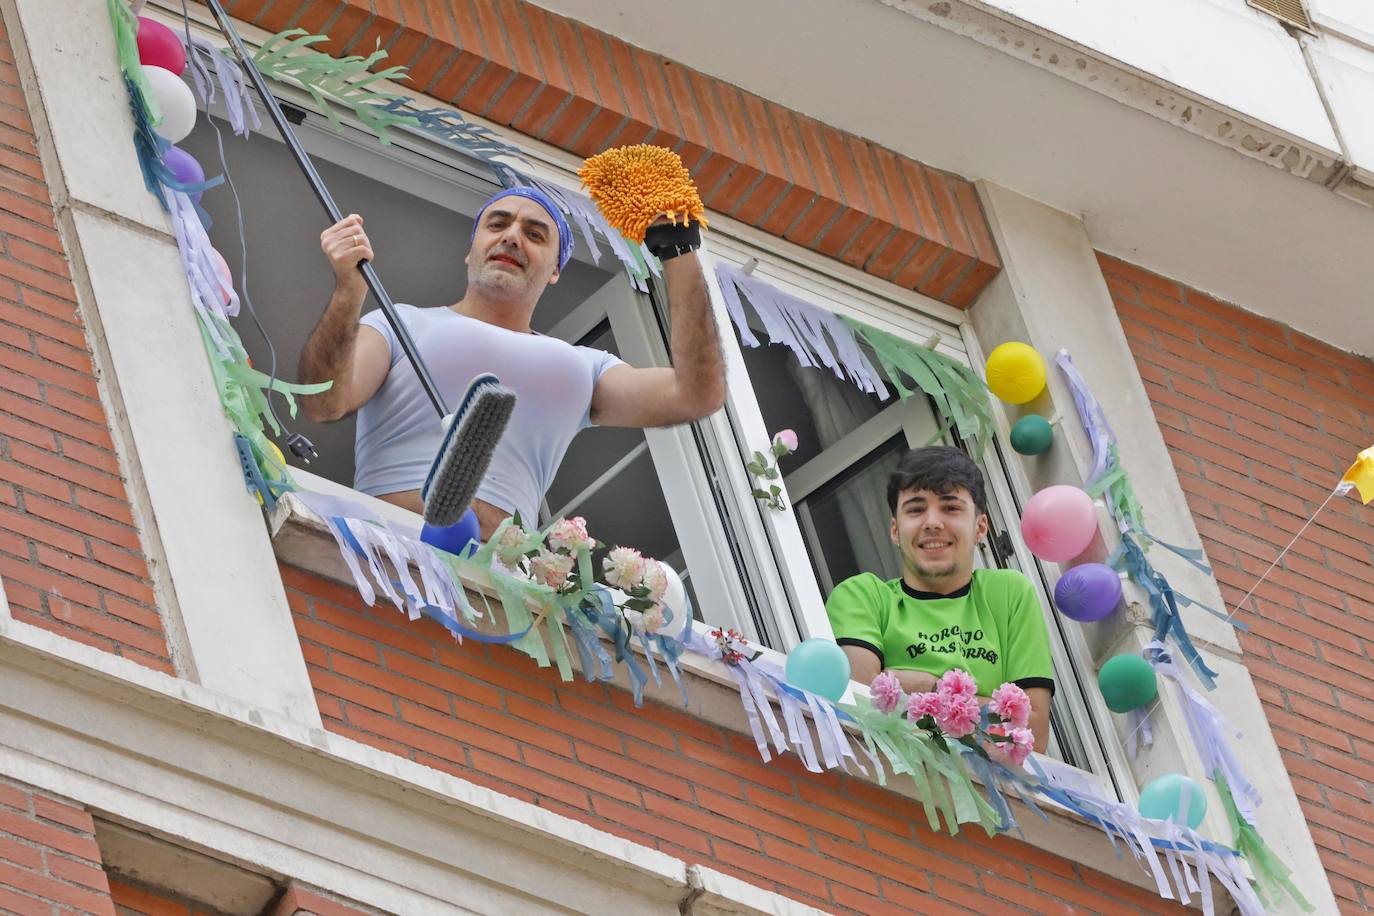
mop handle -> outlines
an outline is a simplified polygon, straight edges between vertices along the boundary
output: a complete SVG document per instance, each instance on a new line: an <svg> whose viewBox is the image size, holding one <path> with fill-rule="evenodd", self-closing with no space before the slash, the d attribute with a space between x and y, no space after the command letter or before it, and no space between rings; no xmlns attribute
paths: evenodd
<svg viewBox="0 0 1374 916"><path fill-rule="evenodd" d="M343 216L313 164L308 154L301 145L277 102L218 0L206 0L221 30L264 104L269 115L308 182L313 192L332 220L337 223ZM405 355L413 367L423 388L442 419L448 415L448 409L412 339L400 320L394 304L385 290L371 263L363 259L358 265L369 289L377 300Z"/></svg>

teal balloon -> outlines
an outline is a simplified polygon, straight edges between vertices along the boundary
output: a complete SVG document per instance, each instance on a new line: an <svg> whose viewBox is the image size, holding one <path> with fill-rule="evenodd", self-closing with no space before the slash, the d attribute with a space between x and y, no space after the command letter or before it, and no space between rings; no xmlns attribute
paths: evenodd
<svg viewBox="0 0 1374 916"><path fill-rule="evenodd" d="M1141 814L1148 818L1184 823L1195 830L1201 823L1207 811L1207 798L1202 788L1196 781L1182 774L1167 774L1150 781L1142 791L1138 807Z"/></svg>
<svg viewBox="0 0 1374 916"><path fill-rule="evenodd" d="M1137 654L1122 654L1109 659L1098 672L1099 687L1109 709L1117 713L1125 713L1145 706L1154 701L1158 693L1157 676L1151 665Z"/></svg>
<svg viewBox="0 0 1374 916"><path fill-rule="evenodd" d="M851 675L850 663L842 648L830 639L812 638L804 641L788 654L785 669L787 683L833 701L839 701L848 687Z"/></svg>
<svg viewBox="0 0 1374 916"><path fill-rule="evenodd" d="M1032 414L1021 418L1013 426L1010 435L1010 442L1014 450L1020 454L1030 456L1043 454L1050 449L1053 443L1053 430L1051 425L1044 417Z"/></svg>

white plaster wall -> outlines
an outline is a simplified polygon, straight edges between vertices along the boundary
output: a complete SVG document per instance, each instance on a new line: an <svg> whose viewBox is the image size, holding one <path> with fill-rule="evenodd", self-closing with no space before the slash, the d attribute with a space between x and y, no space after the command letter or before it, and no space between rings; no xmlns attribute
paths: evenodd
<svg viewBox="0 0 1374 916"><path fill-rule="evenodd" d="M1337 141L1297 44L1276 20L1246 5L1245 0L1155 0L1146 4L1131 0L1096 0L1071 4L1058 0L983 0L984 5L1120 62L1137 72L1148 74L1299 138L1333 150Z"/></svg>
<svg viewBox="0 0 1374 916"><path fill-rule="evenodd" d="M219 404L167 217L144 186L133 148L133 125L105 0L67 0L57 16L50 0L4 0L18 59L37 95L34 119L64 241L71 256L78 297L103 379L104 396L150 561L165 624L180 671L211 690L308 724L319 724L319 716L260 508L244 487L228 423Z"/></svg>

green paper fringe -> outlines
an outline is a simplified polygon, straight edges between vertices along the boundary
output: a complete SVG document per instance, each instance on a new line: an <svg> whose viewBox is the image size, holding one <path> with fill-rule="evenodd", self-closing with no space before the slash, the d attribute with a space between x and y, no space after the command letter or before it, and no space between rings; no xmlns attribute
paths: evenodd
<svg viewBox="0 0 1374 916"><path fill-rule="evenodd" d="M1314 908L1291 881L1291 869L1267 846L1255 827L1240 814L1225 777L1219 768L1213 771L1213 779L1230 823L1234 838L1233 846L1250 865L1255 877L1255 891L1267 908L1281 903L1281 892L1286 894L1305 912L1313 912Z"/></svg>
<svg viewBox="0 0 1374 916"><path fill-rule="evenodd" d="M327 36L311 34L295 27L272 36L265 41L254 56L254 62L264 76L297 85L308 92L336 130L343 133L344 126L333 109L335 105L347 108L384 144L390 144L388 129L398 126L418 126L419 119L388 108L386 103L406 99L399 94L383 92L373 85L383 80L396 80L405 77L406 67L394 66L372 72L371 68L388 55L380 48L366 57L355 55L337 58L312 49L313 45L329 40Z"/></svg>
<svg viewBox="0 0 1374 916"><path fill-rule="evenodd" d="M903 399L911 397L916 387L932 399L945 424L945 429L952 428L962 440L974 442L976 455L981 456L994 435L995 425L985 383L968 367L932 349L915 344L846 317L840 316L860 339L872 349L888 379Z"/></svg>
<svg viewBox="0 0 1374 916"><path fill-rule="evenodd" d="M123 73L137 88L141 96L151 124L155 126L161 124L162 116L143 68L137 46L138 19L123 0L107 0L108 11L115 33L117 55Z"/></svg>
<svg viewBox="0 0 1374 916"><path fill-rule="evenodd" d="M1143 507L1135 495L1129 476L1120 462L1117 443L1113 442L1108 447L1109 456L1106 472L1085 491L1092 497L1102 496L1113 518L1128 524L1130 529L1139 532L1144 532L1144 520ZM1142 535L1142 546L1147 549L1150 541Z"/></svg>
<svg viewBox="0 0 1374 916"><path fill-rule="evenodd" d="M995 810L983 795L977 791L969 773L957 756L935 746L930 738L901 717L882 713L873 708L868 698L857 694L855 705L838 706L857 721L870 753L881 753L895 774L907 774L912 778L931 829L939 832L942 818L947 832L953 835L959 832L959 811L968 811L989 836L996 835L1000 819ZM886 775L880 766L876 775L881 786L886 784Z"/></svg>
<svg viewBox="0 0 1374 916"><path fill-rule="evenodd" d="M294 384L270 377L248 366L248 356L236 331L228 321L216 315L196 310L197 321L220 402L226 416L236 430L248 440L263 476L270 484L293 488L287 467L279 458L279 452L266 436L264 419L278 436L282 432L272 415L267 403L268 391L275 391L286 400L290 415L295 418L297 410L294 395L313 395L328 390L333 382L308 385ZM223 351L215 342L217 336Z"/></svg>

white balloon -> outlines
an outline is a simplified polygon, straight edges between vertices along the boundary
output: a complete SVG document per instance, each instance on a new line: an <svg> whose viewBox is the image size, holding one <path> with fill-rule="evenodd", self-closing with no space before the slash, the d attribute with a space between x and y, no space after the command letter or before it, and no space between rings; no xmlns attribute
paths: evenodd
<svg viewBox="0 0 1374 916"><path fill-rule="evenodd" d="M668 583L661 603L673 613L673 622L669 626L681 635L685 634L691 617L688 605L687 593L683 582L674 569L661 561L657 561L664 573Z"/></svg>
<svg viewBox="0 0 1374 916"><path fill-rule="evenodd" d="M196 101L191 89L179 76L164 68L144 65L143 70L151 89L151 93L162 117L162 122L153 129L157 134L172 143L178 143L191 133L197 116Z"/></svg>

